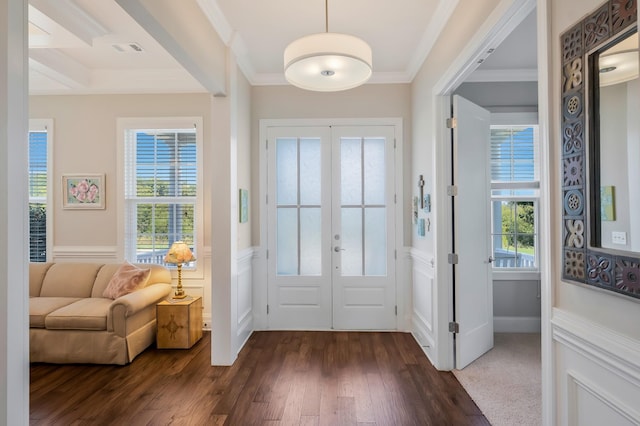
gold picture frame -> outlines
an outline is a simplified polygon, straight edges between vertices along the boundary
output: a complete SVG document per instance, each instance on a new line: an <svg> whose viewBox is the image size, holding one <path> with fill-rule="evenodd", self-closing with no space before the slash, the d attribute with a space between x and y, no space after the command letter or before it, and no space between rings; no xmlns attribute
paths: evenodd
<svg viewBox="0 0 640 426"><path fill-rule="evenodd" d="M105 209L105 190L105 174L64 174L62 177L63 209Z"/></svg>

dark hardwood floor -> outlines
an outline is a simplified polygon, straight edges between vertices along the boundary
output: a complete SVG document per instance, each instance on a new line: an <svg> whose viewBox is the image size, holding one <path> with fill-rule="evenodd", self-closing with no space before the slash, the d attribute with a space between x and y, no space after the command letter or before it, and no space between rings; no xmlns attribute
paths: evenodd
<svg viewBox="0 0 640 426"><path fill-rule="evenodd" d="M30 425L338 425L489 425L485 418L452 374L435 370L411 336L405 333L268 331L254 333L232 367L210 367L210 332L190 350L160 350L150 347L127 366L31 364Z"/></svg>

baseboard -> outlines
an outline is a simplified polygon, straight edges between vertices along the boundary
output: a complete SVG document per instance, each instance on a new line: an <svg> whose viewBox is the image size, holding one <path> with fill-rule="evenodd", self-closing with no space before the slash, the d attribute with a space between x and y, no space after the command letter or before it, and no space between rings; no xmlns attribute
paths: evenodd
<svg viewBox="0 0 640 426"><path fill-rule="evenodd" d="M541 333L541 317L513 317L503 316L501 317L494 317L494 332L503 333Z"/></svg>

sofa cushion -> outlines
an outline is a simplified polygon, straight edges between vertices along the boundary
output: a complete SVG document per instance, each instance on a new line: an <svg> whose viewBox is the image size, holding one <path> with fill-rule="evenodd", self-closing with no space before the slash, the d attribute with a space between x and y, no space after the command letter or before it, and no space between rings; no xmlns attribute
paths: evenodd
<svg viewBox="0 0 640 426"><path fill-rule="evenodd" d="M111 279L116 272L121 266L121 263L105 263L99 271L95 280L91 295L91 297L104 297L103 294L109 283Z"/></svg>
<svg viewBox="0 0 640 426"><path fill-rule="evenodd" d="M139 288L144 287L150 275L150 269L146 268L140 268L125 261L113 275L102 295L104 297L114 299L129 293Z"/></svg>
<svg viewBox="0 0 640 426"><path fill-rule="evenodd" d="M44 277L40 294L41 297L90 297L93 285L98 272L103 264L99 263L83 263L59 262L51 266Z"/></svg>
<svg viewBox="0 0 640 426"><path fill-rule="evenodd" d="M56 297L33 297L29 299L30 328L45 328L45 319L48 314L60 308L69 305L81 299L77 298Z"/></svg>
<svg viewBox="0 0 640 426"><path fill-rule="evenodd" d="M97 330L107 330L107 316L112 300L105 298L85 298L51 312L45 319L45 328L50 329Z"/></svg>
<svg viewBox="0 0 640 426"><path fill-rule="evenodd" d="M29 265L29 297L35 297L40 296L41 289L43 280L47 271L54 264L51 262L31 262Z"/></svg>

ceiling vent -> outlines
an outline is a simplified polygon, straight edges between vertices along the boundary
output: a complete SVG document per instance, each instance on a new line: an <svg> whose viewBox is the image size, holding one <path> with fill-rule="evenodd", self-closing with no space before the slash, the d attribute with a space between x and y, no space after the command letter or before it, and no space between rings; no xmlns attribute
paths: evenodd
<svg viewBox="0 0 640 426"><path fill-rule="evenodd" d="M112 44L113 48L118 51L122 53L140 53L144 51L142 47L137 43L133 42L129 42L131 43L124 43Z"/></svg>

